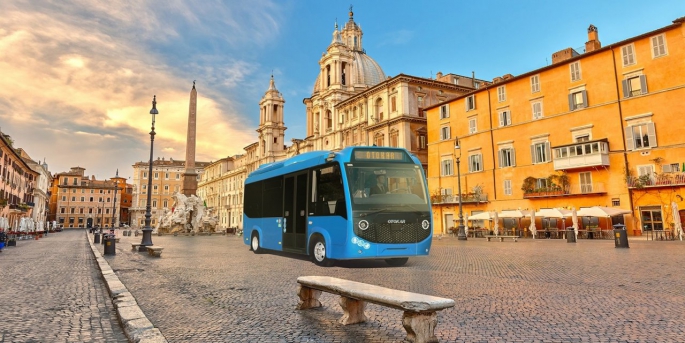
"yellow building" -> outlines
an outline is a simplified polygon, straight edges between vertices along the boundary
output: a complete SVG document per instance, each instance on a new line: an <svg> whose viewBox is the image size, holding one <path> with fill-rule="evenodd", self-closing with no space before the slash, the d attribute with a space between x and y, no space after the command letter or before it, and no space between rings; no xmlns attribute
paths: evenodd
<svg viewBox="0 0 685 343"><path fill-rule="evenodd" d="M685 96L685 63L684 18L679 18L671 25L603 47L599 41L597 28L591 25L588 30L588 41L582 54L569 48L553 54L551 65L517 76L507 75L493 79L493 83L458 98L428 108L428 181L433 203L436 234L447 233L447 228L457 226L459 195L455 166L458 159L464 217L484 211L498 211L510 209L575 208L599 205L633 210L633 214L624 217L630 234L670 227L678 217L671 209L672 202L685 209L685 136L681 133L685 123L685 111L681 103ZM457 137L460 149L454 149ZM600 220L600 226L611 225Z"/></svg>

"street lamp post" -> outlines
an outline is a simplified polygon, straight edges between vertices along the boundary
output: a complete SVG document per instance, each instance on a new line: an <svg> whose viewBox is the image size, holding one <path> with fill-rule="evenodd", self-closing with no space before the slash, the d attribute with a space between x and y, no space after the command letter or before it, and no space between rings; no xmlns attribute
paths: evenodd
<svg viewBox="0 0 685 343"><path fill-rule="evenodd" d="M153 159L153 147L155 132L155 117L158 113L156 106L156 96L153 96L152 107L150 113L152 116L152 124L150 133L151 143L149 165L146 206L145 221L145 225L142 231L143 233L142 239L140 244L139 251L145 251L146 247L153 245L151 238L152 234L151 221L151 197L152 181Z"/></svg>
<svg viewBox="0 0 685 343"><path fill-rule="evenodd" d="M455 150L459 150L459 156L456 157L456 163L458 182L458 193L459 215L458 236L458 240L467 240L463 218L462 203L461 179L460 176L460 165L461 149L458 137L455 141Z"/></svg>
<svg viewBox="0 0 685 343"><path fill-rule="evenodd" d="M114 192L113 207L112 220L112 224L111 229L114 230L116 221L116 196L118 188L118 170L117 168L116 174L115 181L114 179L115 185Z"/></svg>

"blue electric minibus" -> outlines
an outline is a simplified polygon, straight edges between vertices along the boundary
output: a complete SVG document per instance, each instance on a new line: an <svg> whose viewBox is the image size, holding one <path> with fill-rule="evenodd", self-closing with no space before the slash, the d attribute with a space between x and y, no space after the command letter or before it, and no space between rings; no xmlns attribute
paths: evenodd
<svg viewBox="0 0 685 343"><path fill-rule="evenodd" d="M346 147L340 151L315 151L301 154L285 160L261 166L246 178L244 197L244 242L255 253L270 250L307 254L316 265L332 266L335 260L366 259L384 259L389 265L402 266L413 256L429 255L433 230L431 209L424 171L417 157L402 148L374 147Z"/></svg>

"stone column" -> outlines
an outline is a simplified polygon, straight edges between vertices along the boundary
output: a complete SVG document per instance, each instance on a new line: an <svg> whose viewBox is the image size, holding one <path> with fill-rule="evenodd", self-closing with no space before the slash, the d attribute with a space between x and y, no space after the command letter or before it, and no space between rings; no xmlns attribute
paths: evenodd
<svg viewBox="0 0 685 343"><path fill-rule="evenodd" d="M186 152L185 165L185 171L183 175L183 188L182 193L186 196L196 195L197 186L197 174L195 170L195 159L196 137L196 121L197 99L197 92L195 86L195 82L193 82L193 87L190 94L190 99L188 123Z"/></svg>

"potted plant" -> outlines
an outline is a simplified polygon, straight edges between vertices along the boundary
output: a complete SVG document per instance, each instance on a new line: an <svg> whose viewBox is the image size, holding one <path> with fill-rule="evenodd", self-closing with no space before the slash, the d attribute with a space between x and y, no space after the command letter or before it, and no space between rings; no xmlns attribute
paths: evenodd
<svg viewBox="0 0 685 343"><path fill-rule="evenodd" d="M535 192L535 185L537 180L533 177L529 176L524 179L523 184L521 188L523 190L524 194L529 194Z"/></svg>

